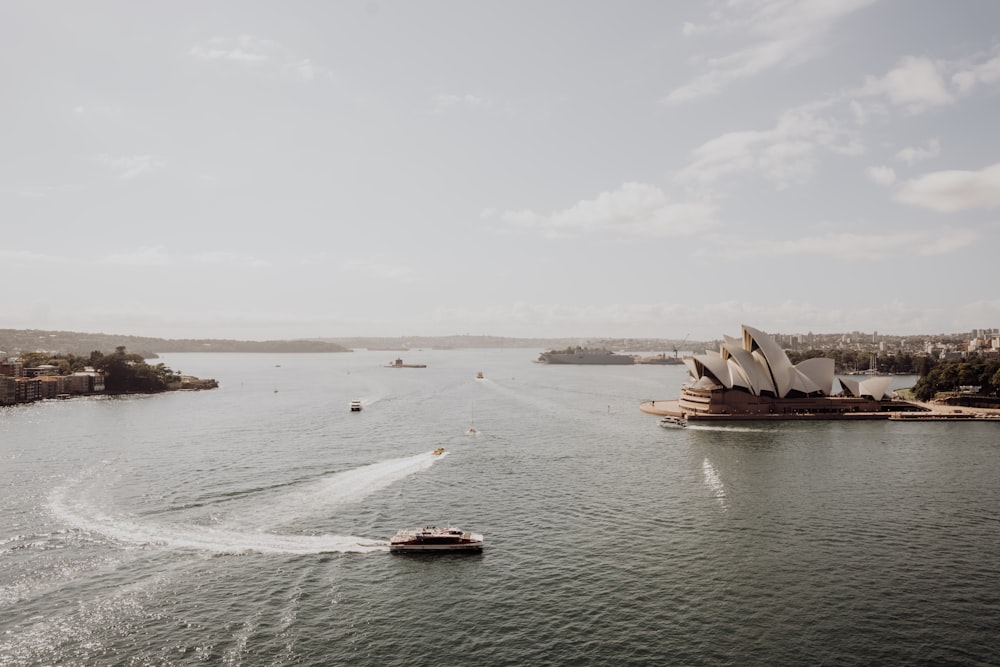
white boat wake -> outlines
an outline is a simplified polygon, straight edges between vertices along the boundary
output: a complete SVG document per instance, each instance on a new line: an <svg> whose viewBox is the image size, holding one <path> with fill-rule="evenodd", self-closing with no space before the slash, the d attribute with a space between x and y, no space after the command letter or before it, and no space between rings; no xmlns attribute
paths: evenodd
<svg viewBox="0 0 1000 667"><path fill-rule="evenodd" d="M765 429L740 426L716 426L693 424L689 423L687 427L691 430L708 431L737 432L763 432Z"/></svg>
<svg viewBox="0 0 1000 667"><path fill-rule="evenodd" d="M393 459L330 475L297 489L266 500L263 511L259 506L249 515L258 520L252 522L241 516L220 526L144 522L131 517L113 516L87 502L85 496L75 497L70 494L82 483L81 479L56 489L50 494L49 507L53 514L72 527L129 545L198 550L225 554L250 553L308 554L332 552L364 553L387 550L387 542L349 535L292 535L273 532L274 528L311 516L325 516L339 506L359 501L395 482L427 468L447 454L423 453L415 456Z"/></svg>

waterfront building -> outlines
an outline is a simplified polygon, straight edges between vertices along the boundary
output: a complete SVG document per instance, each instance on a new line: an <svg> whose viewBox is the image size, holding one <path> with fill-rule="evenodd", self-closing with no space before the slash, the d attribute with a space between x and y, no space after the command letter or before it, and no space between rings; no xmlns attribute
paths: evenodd
<svg viewBox="0 0 1000 667"><path fill-rule="evenodd" d="M861 380L839 380L844 391L834 396L834 360L826 357L811 358L794 365L774 338L759 330L743 325L741 338L726 337L718 352L710 351L684 358L691 380L682 390L677 406L679 413L689 419L817 418L834 418L920 409L912 404L892 399L888 394L890 377L872 377Z"/></svg>

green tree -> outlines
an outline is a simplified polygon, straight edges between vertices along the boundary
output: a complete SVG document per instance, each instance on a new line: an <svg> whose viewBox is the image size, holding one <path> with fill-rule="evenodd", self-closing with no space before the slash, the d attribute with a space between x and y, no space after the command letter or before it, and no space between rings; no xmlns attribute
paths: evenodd
<svg viewBox="0 0 1000 667"><path fill-rule="evenodd" d="M114 353L102 357L94 364L95 368L105 373L105 383L106 391L111 394L140 392L147 393L163 391L167 389L167 382L164 378L172 373L163 364L159 370L151 367L146 363L141 355L128 353L125 346L119 346Z"/></svg>

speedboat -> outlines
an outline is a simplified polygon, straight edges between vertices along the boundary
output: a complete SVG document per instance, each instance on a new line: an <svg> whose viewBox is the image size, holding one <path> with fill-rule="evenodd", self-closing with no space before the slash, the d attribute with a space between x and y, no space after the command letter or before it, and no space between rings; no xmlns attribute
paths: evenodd
<svg viewBox="0 0 1000 667"><path fill-rule="evenodd" d="M672 416L668 415L661 418L658 423L662 428L684 428L688 426L686 420L680 417Z"/></svg>
<svg viewBox="0 0 1000 667"><path fill-rule="evenodd" d="M389 545L389 551L481 551L483 547L483 535L453 527L440 528L435 526L427 526L420 528L409 528L398 531L391 539Z"/></svg>
<svg viewBox="0 0 1000 667"><path fill-rule="evenodd" d="M445 452L445 448L441 447L439 447L432 451L432 455L437 456L439 456Z"/></svg>
<svg viewBox="0 0 1000 667"><path fill-rule="evenodd" d="M360 412L362 409L362 404L360 400L352 400L350 404L350 412Z"/></svg>

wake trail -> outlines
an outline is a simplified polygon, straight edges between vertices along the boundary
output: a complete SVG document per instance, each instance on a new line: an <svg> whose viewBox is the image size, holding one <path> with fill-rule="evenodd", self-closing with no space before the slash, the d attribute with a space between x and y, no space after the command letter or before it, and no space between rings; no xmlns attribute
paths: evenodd
<svg viewBox="0 0 1000 667"><path fill-rule="evenodd" d="M447 454L436 456L429 453L389 460L329 475L302 488L262 500L257 507L245 513L252 521L240 517L232 525L212 526L147 522L111 514L106 510L88 503L85 494L75 497L70 494L80 486L82 480L57 488L50 494L49 507L53 514L72 527L128 545L195 550L229 554L250 553L311 554L333 552L364 553L387 550L387 542L349 535L293 535L270 532L276 527L311 516L328 515L339 506L357 502L398 481L428 468Z"/></svg>
<svg viewBox="0 0 1000 667"><path fill-rule="evenodd" d="M731 426L716 426L698 425L688 424L688 430L711 431L734 432L763 432L765 429L758 428Z"/></svg>

